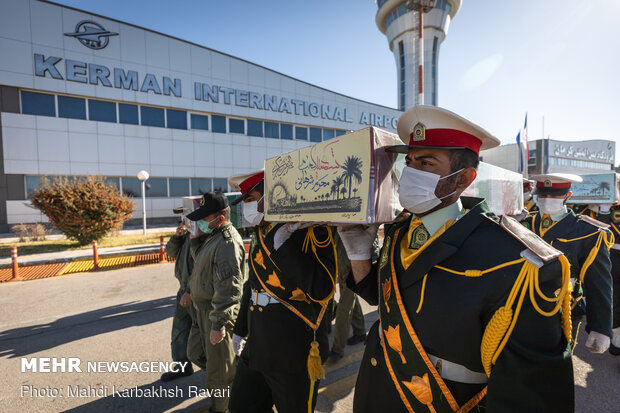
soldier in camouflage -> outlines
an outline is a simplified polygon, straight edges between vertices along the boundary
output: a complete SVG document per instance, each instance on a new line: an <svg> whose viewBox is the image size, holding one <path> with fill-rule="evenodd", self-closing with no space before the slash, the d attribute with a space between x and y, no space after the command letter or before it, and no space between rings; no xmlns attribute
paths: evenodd
<svg viewBox="0 0 620 413"><path fill-rule="evenodd" d="M175 266L174 273L180 284L177 294L172 326L171 345L172 359L176 362L190 362L187 353L187 346L190 330L196 318L189 291L189 281L193 265L193 260L190 253L191 244L199 246L203 238L191 238L183 222L180 222L175 234L170 239L166 245L165 250L168 256L175 258ZM165 382L193 374L192 363L187 363L185 369L163 373L161 380ZM201 368L205 368L205 359L200 347L197 352L201 355L196 358L196 364ZM182 212L182 208L175 208L173 212L178 213Z"/></svg>
<svg viewBox="0 0 620 413"><path fill-rule="evenodd" d="M196 311L197 328L192 328L189 339L188 350L198 347L197 343L201 344L206 356L206 388L211 395L211 412L227 412L231 386L235 373L235 356L232 345L232 329L238 313L245 273L245 254L242 238L230 222L230 210L227 199L222 192L209 192L204 194L199 207L186 218L195 221L202 232L207 234L199 247L192 251L194 266L190 281L191 301ZM190 351L189 358L193 361L195 356Z"/></svg>

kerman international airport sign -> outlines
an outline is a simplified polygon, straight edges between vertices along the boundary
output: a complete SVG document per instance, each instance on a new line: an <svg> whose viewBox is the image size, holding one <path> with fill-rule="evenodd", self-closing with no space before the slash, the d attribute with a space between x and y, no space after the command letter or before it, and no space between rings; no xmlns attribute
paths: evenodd
<svg viewBox="0 0 620 413"><path fill-rule="evenodd" d="M150 92L160 95L182 97L181 79L164 76L159 79L152 73L141 74L136 71L90 63L53 56L47 56L35 53L34 57L35 75L43 77L49 76L54 79L63 80L120 89L131 90L146 93ZM210 85L206 83L194 82L194 100L218 103L269 111L354 123L348 108L311 102L232 88L220 85ZM364 125L391 128L396 129L398 117L363 111L357 123Z"/></svg>

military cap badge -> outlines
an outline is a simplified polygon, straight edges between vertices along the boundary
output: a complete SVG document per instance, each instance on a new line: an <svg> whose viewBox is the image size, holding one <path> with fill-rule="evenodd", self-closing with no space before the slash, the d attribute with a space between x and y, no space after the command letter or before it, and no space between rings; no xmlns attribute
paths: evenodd
<svg viewBox="0 0 620 413"><path fill-rule="evenodd" d="M418 122L413 129L413 141L424 141L425 139L425 127L422 123Z"/></svg>

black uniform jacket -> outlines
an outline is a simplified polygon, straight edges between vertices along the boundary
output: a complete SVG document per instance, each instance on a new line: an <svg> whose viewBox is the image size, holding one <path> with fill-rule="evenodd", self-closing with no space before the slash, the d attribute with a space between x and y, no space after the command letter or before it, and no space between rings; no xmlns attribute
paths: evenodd
<svg viewBox="0 0 620 413"><path fill-rule="evenodd" d="M463 206L470 210L440 236L405 271L400 263L400 248L395 252L394 259L401 297L410 320L425 351L437 357L462 365L475 372L484 372L481 360L481 341L487 324L497 309L504 305L519 273L522 265L509 266L478 277L456 275L433 267L439 265L452 270L463 271L470 269L484 270L518 259L526 247L497 224L497 218L480 199L462 197ZM569 345L562 331L560 313L550 317L541 316L526 297L511 336L492 369L488 382L487 395L481 404L490 412L569 412L574 410L573 370ZM397 412L406 411L386 367L377 322L371 329L356 386L354 412ZM561 266L557 258L539 269L539 287L549 297L561 286ZM356 284L351 276L348 281L348 286L371 304L378 304L377 269L375 265L369 275ZM444 380L460 407L484 388L484 384L467 384ZM402 228L396 243L398 247L410 223L411 218L394 225ZM424 274L428 274L421 311L417 312L421 297ZM545 311L551 310L549 304L539 299L538 304Z"/></svg>
<svg viewBox="0 0 620 413"><path fill-rule="evenodd" d="M249 277L245 284L239 314L233 332L242 337L248 337L241 357L246 359L251 369L266 372L281 372L307 375L307 359L311 343L314 338L313 330L300 318L282 304L270 304L261 308L252 304L252 290L261 291L262 287L250 264ZM271 258L281 271L282 284L297 286L314 297L325 297L332 291L332 280L311 251L303 253L302 246L308 230L302 229L295 231L278 250L274 250L274 235L282 224L278 224L265 235L265 244L271 253ZM329 351L327 327L326 320L323 320L316 332L316 339L319 343L319 348L323 361L327 358ZM320 255L321 261L326 264L331 272L336 272L333 254ZM327 237L326 227L314 227L314 232L319 240ZM316 249L320 254L326 249Z"/></svg>
<svg viewBox="0 0 620 413"><path fill-rule="evenodd" d="M570 209L568 215L551 227L541 238L564 253L571 263L571 278L579 279L580 275L585 267L585 274L582 281L583 294L585 298L586 308L586 332L594 331L612 337L612 284L610 252L604 241L597 246L597 240L602 231L608 240L610 235L606 224L582 215L577 215ZM541 216L539 211L524 218L523 225L540 235L541 231ZM591 253L595 254L594 261L586 268L587 258Z"/></svg>

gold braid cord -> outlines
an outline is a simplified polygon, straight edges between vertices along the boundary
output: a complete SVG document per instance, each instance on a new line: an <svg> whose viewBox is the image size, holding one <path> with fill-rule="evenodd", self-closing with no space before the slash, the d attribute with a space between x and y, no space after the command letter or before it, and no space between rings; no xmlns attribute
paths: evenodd
<svg viewBox="0 0 620 413"><path fill-rule="evenodd" d="M316 299L307 294L306 294L309 299L320 304L325 304L332 298L335 293L336 286L336 282L338 275L338 267L336 246L332 234L331 228L326 227L328 235L326 239L322 241L317 240L313 227L309 227L305 238L302 247L304 253L308 253L308 249L310 246L317 260L329 275L332 283L332 289L328 296L322 299ZM334 257L335 273L333 274L320 259L315 248L324 248L331 245L333 249Z"/></svg>
<svg viewBox="0 0 620 413"><path fill-rule="evenodd" d="M600 249L602 244L605 243L606 248L609 250L615 241L612 233L609 233L610 237L606 237L606 231L600 231L598 236L594 248L590 252L583 265L580 272L579 279L583 282L587 271L596 258Z"/></svg>
<svg viewBox="0 0 620 413"><path fill-rule="evenodd" d="M549 317L553 316L561 310L561 323L564 335L571 342L570 297L570 266L566 257L562 255L559 259L562 267L562 286L558 294L554 297L548 297L540 290L538 268L529 261L525 261L514 285L504 306L497 310L487 325L481 343L481 359L486 375L490 376L492 366L496 361L507 342L514 328L525 297L528 292L533 307L541 316ZM556 303L554 309L548 312L541 309L536 301L537 297L549 302ZM516 306L513 311L517 298Z"/></svg>

